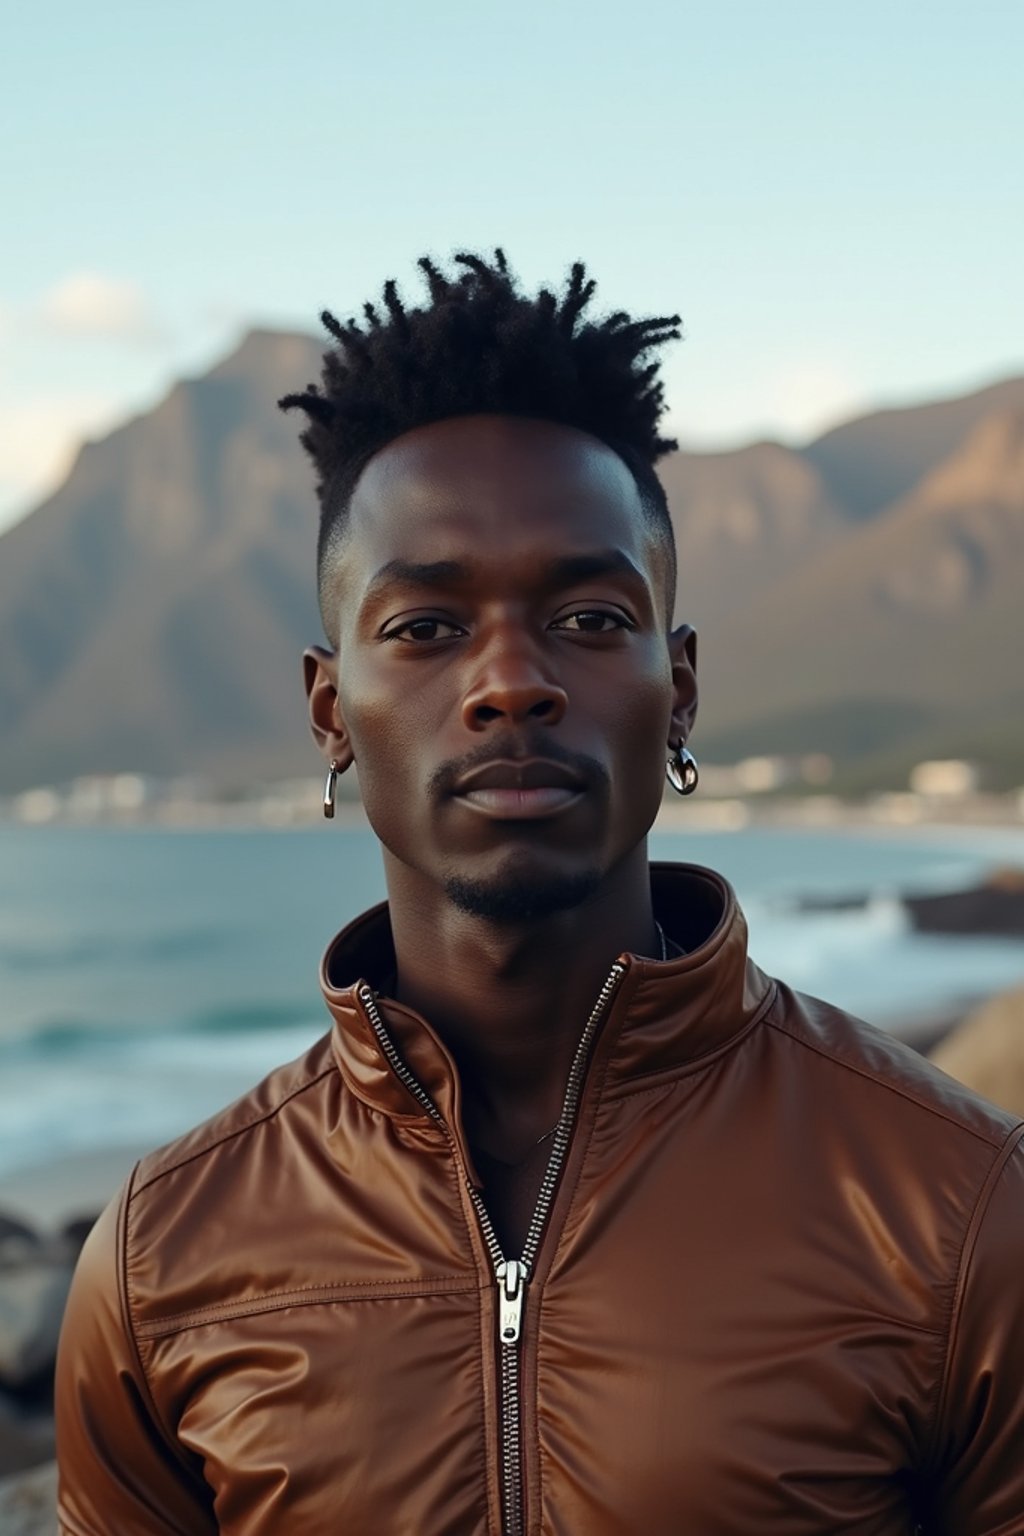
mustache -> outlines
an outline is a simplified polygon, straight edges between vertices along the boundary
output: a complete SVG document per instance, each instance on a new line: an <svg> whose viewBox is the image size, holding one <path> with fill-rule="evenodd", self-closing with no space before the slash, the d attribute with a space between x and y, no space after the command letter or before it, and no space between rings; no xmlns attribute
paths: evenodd
<svg viewBox="0 0 1024 1536"><path fill-rule="evenodd" d="M610 788L610 776L603 764L583 753L574 752L549 740L530 740L519 736L493 739L456 759L441 764L430 776L427 787L431 797L442 798L455 794L456 785L469 773L498 760L515 762L531 759L541 759L562 766L576 776L588 790Z"/></svg>

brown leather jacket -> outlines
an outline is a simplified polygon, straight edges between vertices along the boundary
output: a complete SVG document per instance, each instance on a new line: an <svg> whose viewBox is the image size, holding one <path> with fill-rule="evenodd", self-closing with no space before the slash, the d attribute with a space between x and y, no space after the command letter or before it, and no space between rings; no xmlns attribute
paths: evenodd
<svg viewBox="0 0 1024 1536"><path fill-rule="evenodd" d="M361 917L329 948L322 972L334 1033L200 1129L143 1160L86 1245L69 1306L58 1368L61 1529L77 1536L342 1536L491 1536L520 1529L535 1536L707 1536L928 1532L1010 1536L1024 1531L1024 1128L919 1061L898 1043L766 977L746 958L744 921L725 882L704 870L655 868L656 912L689 953L666 964L624 955L591 1022L557 1155L564 1159L522 1291L513 1265L499 1282L460 1127L458 1083L446 1051L424 1022L357 984L385 976L391 960L386 908Z"/></svg>

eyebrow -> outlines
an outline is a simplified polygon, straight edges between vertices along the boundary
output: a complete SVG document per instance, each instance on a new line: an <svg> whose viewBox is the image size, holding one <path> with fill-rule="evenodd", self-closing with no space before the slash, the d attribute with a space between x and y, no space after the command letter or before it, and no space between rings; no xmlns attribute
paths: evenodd
<svg viewBox="0 0 1024 1536"><path fill-rule="evenodd" d="M443 588L467 580L470 574L468 566L456 561L446 560L424 563L411 562L398 558L388 562L377 571L369 582L366 592L366 598L372 597L379 590L391 585Z"/></svg>
<svg viewBox="0 0 1024 1536"><path fill-rule="evenodd" d="M624 576L647 587L647 583L640 570L624 552L618 549L607 549L584 554L562 557L552 563L549 567L549 577L551 585L557 587L572 585L585 580L607 576Z"/></svg>
<svg viewBox="0 0 1024 1536"><path fill-rule="evenodd" d="M647 587L647 582L633 561L619 549L607 549L561 557L551 562L547 569L547 584L554 588L569 586L585 580L608 576L624 576ZM394 585L435 588L445 588L469 580L472 573L466 564L451 559L420 563L397 558L388 562L377 571L368 585L366 597L374 596L381 588Z"/></svg>

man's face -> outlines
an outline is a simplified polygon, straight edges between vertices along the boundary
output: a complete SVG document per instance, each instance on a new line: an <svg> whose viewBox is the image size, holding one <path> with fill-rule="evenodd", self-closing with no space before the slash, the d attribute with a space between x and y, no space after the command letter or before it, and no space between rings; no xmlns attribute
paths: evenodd
<svg viewBox="0 0 1024 1536"><path fill-rule="evenodd" d="M326 755L357 762L366 812L390 859L464 908L499 921L531 920L584 900L623 859L641 846L661 800L667 744L687 731L695 699L689 631L666 634L666 552L644 516L633 476L615 453L582 431L503 415L456 418L410 432L378 452L363 472L352 498L348 533L326 581L339 635L337 655L307 653L307 674L314 731Z"/></svg>

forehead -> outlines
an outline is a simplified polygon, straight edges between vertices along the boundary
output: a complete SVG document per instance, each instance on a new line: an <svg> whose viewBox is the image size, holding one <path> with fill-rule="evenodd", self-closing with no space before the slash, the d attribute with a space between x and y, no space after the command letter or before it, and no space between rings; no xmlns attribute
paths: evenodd
<svg viewBox="0 0 1024 1536"><path fill-rule="evenodd" d="M476 569L510 570L526 563L599 548L620 550L653 579L653 543L633 476L617 453L586 433L551 423L504 416L474 416L449 420L411 431L380 450L364 469L351 498L347 534L338 558L346 602L355 599L382 566L395 559L417 562L455 559Z"/></svg>

